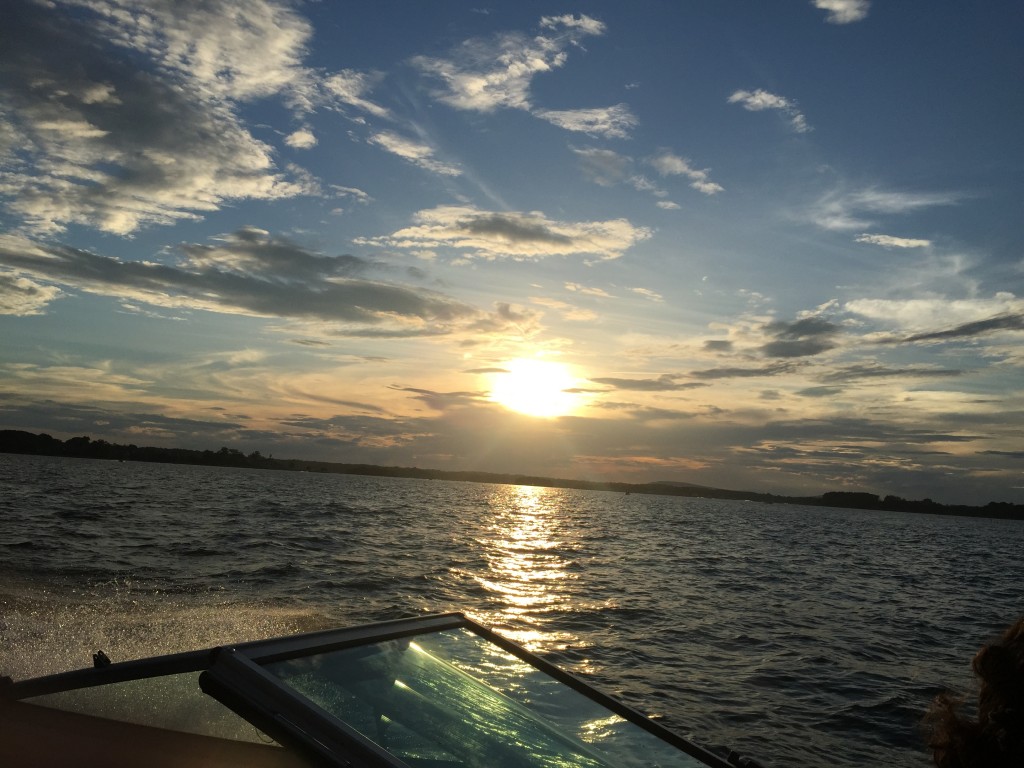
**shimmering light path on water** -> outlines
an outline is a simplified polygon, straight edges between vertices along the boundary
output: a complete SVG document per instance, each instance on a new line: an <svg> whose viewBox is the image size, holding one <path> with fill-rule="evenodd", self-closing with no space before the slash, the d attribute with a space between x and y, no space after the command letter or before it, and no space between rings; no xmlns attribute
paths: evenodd
<svg viewBox="0 0 1024 768"><path fill-rule="evenodd" d="M449 610L464 610L706 745L731 747L776 766L928 766L917 728L921 712L940 687L969 685L968 660L979 645L1024 611L1017 566L1024 544L1023 523L555 489L0 455L0 672L18 677L86 665L96 647L119 659L307 629Z"/></svg>

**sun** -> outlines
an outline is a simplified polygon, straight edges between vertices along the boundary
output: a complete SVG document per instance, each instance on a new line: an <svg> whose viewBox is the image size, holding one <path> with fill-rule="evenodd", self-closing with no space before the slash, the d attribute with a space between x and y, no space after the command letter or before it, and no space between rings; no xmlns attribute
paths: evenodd
<svg viewBox="0 0 1024 768"><path fill-rule="evenodd" d="M579 405L580 396L571 391L575 384L575 380L567 366L561 363L529 358L514 359L501 367L506 370L493 376L490 398L505 408L530 416L545 418L552 418L568 414Z"/></svg>

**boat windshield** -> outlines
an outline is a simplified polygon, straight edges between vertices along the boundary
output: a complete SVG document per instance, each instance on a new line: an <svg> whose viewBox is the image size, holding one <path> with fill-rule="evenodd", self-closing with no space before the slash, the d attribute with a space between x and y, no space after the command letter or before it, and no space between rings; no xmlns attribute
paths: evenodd
<svg viewBox="0 0 1024 768"><path fill-rule="evenodd" d="M688 768L725 763L566 674L552 675L554 668L507 641L499 646L486 630L463 618L457 625L356 642L328 643L328 649L239 648L251 665L246 674L258 674L309 707L320 719L334 722L377 753L395 760L367 764L422 766L438 768ZM296 712L288 712L285 721L300 719ZM267 710L280 711L281 706L267 703ZM303 734L317 733L303 725Z"/></svg>

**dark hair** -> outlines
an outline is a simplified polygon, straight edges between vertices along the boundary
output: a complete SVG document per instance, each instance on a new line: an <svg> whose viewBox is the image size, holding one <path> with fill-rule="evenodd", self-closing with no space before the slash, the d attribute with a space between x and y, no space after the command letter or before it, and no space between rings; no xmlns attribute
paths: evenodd
<svg viewBox="0 0 1024 768"><path fill-rule="evenodd" d="M1021 768L1024 764L1024 615L996 640L982 648L973 659L972 668L979 681L977 719L959 713L962 700L947 693L941 694L934 700L925 718L928 741L937 768Z"/></svg>

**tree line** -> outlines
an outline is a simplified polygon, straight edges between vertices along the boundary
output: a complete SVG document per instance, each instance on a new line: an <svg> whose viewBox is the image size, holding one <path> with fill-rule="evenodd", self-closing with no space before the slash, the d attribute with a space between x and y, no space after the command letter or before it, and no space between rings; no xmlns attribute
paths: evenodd
<svg viewBox="0 0 1024 768"><path fill-rule="evenodd" d="M61 440L48 435L16 430L0 430L0 453L28 454L123 461L180 464L413 478L597 490L616 492L698 497L862 509L1024 520L1024 505L992 501L982 506L946 505L928 499L910 500L891 495L883 497L871 493L834 491L815 496L789 496L712 488L687 484L663 482L646 483L598 482L523 475L468 471L452 471L405 467L289 459L274 459L272 454L264 457L258 449L248 454L225 446L216 451L117 444L84 436Z"/></svg>

